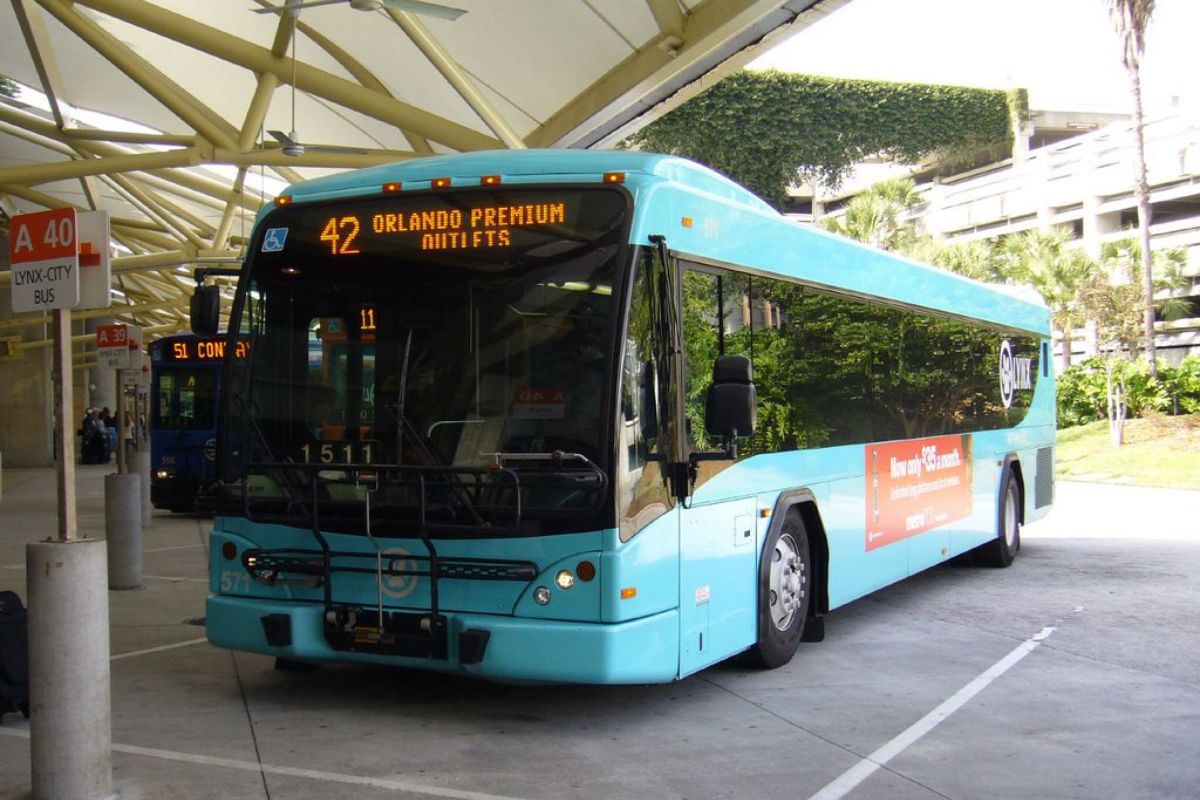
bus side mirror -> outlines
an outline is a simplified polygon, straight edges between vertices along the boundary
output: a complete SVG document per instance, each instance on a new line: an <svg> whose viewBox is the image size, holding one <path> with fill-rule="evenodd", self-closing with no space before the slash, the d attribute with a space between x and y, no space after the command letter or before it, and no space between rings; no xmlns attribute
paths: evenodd
<svg viewBox="0 0 1200 800"><path fill-rule="evenodd" d="M220 291L218 286L201 286L195 288L190 301L190 319L191 329L194 334L205 336L217 335L219 323L220 301Z"/></svg>
<svg viewBox="0 0 1200 800"><path fill-rule="evenodd" d="M728 442L736 438L749 436L754 432L756 424L756 389L752 379L751 364L747 357L735 355L726 355L715 358L712 382L707 391L705 418L705 430L711 436L719 436Z"/></svg>

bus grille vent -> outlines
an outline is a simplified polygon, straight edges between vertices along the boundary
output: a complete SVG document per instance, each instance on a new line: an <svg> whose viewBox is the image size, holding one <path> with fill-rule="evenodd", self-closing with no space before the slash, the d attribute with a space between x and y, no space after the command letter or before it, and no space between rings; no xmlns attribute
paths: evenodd
<svg viewBox="0 0 1200 800"><path fill-rule="evenodd" d="M1050 505L1053 501L1054 487L1053 464L1053 448L1049 447L1037 450L1034 507L1040 508Z"/></svg>

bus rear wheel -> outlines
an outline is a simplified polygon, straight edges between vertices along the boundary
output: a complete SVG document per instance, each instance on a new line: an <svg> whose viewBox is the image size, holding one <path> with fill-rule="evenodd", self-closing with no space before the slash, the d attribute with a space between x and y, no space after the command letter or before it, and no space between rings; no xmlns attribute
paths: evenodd
<svg viewBox="0 0 1200 800"><path fill-rule="evenodd" d="M999 500L997 519L997 535L995 539L976 550L977 562L985 566L1002 568L1010 566L1020 549L1020 524L1021 492L1019 484L1011 469L1006 468Z"/></svg>
<svg viewBox="0 0 1200 800"><path fill-rule="evenodd" d="M764 548L760 566L758 616L758 640L746 654L746 662L762 668L775 668L790 662L801 639L809 612L812 574L808 539L804 525L798 513L790 511L778 529L772 533Z"/></svg>

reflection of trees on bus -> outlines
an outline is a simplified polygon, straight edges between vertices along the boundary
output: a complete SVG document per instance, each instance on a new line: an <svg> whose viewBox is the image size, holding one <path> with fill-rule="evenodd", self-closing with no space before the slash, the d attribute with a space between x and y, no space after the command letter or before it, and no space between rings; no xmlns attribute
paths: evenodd
<svg viewBox="0 0 1200 800"><path fill-rule="evenodd" d="M1012 425L1021 420L1030 395L1019 395L1014 408L1005 408L1001 399L996 356L1001 339L1009 338L1026 358L1038 358L1035 338L1015 336L994 326L974 325L911 310L873 304L775 280L707 269L686 271L684 281L685 344L689 369L687 389L688 415L694 447L707 447L703 431L703 401L710 377L707 367L718 352L746 355L752 360L758 389L758 429L743 454L967 432Z"/></svg>

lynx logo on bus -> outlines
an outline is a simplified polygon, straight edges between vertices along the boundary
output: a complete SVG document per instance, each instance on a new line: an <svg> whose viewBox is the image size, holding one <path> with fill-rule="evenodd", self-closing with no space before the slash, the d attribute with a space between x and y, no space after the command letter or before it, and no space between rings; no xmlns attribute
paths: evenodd
<svg viewBox="0 0 1200 800"><path fill-rule="evenodd" d="M1005 408L1011 408L1016 390L1029 390L1033 388L1032 371L1033 360L1028 358L1019 358L1015 356L1011 342L1007 340L1003 340L1000 347L999 376L1002 402Z"/></svg>
<svg viewBox="0 0 1200 800"><path fill-rule="evenodd" d="M866 551L873 550L970 515L972 509L971 486L972 443L970 435L953 435L866 446L864 450L866 459Z"/></svg>

